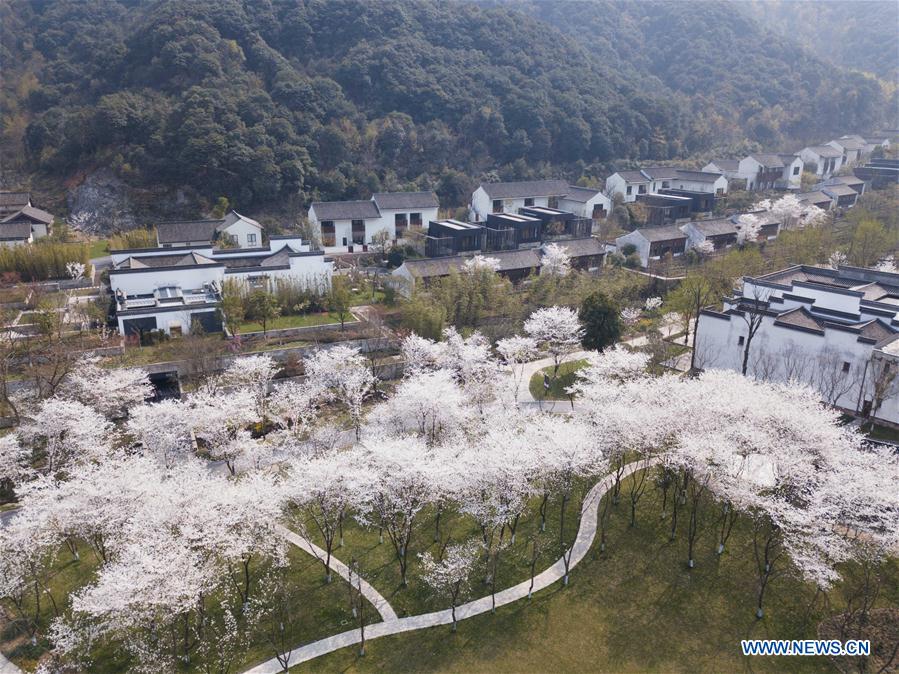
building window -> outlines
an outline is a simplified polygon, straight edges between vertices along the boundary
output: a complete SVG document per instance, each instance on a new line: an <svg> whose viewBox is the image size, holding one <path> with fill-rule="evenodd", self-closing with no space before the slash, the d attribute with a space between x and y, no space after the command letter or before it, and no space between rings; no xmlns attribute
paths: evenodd
<svg viewBox="0 0 899 674"><path fill-rule="evenodd" d="M267 290L267 276L251 276L246 279L249 287L255 290Z"/></svg>
<svg viewBox="0 0 899 674"><path fill-rule="evenodd" d="M626 187L626 194L628 195L632 195L632 185L631 187L630 185Z"/></svg>
<svg viewBox="0 0 899 674"><path fill-rule="evenodd" d="M352 240L353 244L365 244L365 225L364 220L352 220L351 224L352 232Z"/></svg>
<svg viewBox="0 0 899 674"><path fill-rule="evenodd" d="M743 336L739 336L738 339L738 346L743 346L745 342L745 337Z"/></svg>
<svg viewBox="0 0 899 674"><path fill-rule="evenodd" d="M256 233L248 233L247 236L247 242L249 246L254 246L257 242L257 237Z"/></svg>
<svg viewBox="0 0 899 674"><path fill-rule="evenodd" d="M229 240L231 244L238 245L239 241L238 236L233 234L232 235L228 235L228 240Z"/></svg>
<svg viewBox="0 0 899 674"><path fill-rule="evenodd" d="M647 192L647 190L646 185L640 185L638 188L638 193L641 194L646 194Z"/></svg>
<svg viewBox="0 0 899 674"><path fill-rule="evenodd" d="M417 227L421 227L423 223L422 222L422 213L410 213L410 226Z"/></svg>
<svg viewBox="0 0 899 674"><path fill-rule="evenodd" d="M795 166L793 169L792 174L793 175L795 176L800 174L800 168L799 166Z"/></svg>
<svg viewBox="0 0 899 674"><path fill-rule="evenodd" d="M668 181L662 181L662 188L665 189L669 188L670 186L670 182Z"/></svg>
<svg viewBox="0 0 899 674"><path fill-rule="evenodd" d="M492 205L492 212L499 213L503 211L503 204L502 200L493 200Z"/></svg>
<svg viewBox="0 0 899 674"><path fill-rule="evenodd" d="M548 198L548 207L550 208L557 209L558 207L558 197L554 196L552 196Z"/></svg>
<svg viewBox="0 0 899 674"><path fill-rule="evenodd" d="M850 370L850 363L848 362L843 362L842 367L842 372L847 374Z"/></svg>
<svg viewBox="0 0 899 674"><path fill-rule="evenodd" d="M403 213L399 213L394 215L395 225L395 236L398 238L402 238L407 230L408 222L407 218L407 214Z"/></svg>
<svg viewBox="0 0 899 674"><path fill-rule="evenodd" d="M534 206L534 198L525 198L524 201L524 206L526 207L530 207Z"/></svg>
<svg viewBox="0 0 899 674"><path fill-rule="evenodd" d="M321 226L322 246L335 246L335 227L333 221L321 221Z"/></svg>

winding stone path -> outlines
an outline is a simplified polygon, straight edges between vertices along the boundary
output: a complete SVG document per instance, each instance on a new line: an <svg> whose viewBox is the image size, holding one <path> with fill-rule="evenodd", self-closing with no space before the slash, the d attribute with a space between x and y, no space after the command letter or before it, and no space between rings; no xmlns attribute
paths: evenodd
<svg viewBox="0 0 899 674"><path fill-rule="evenodd" d="M363 595L378 611L383 621L396 621L398 617L391 605L376 589L363 579L361 583L361 591ZM284 538L297 547L321 560L326 559L326 551L285 527L278 524L277 528ZM335 557L332 552L330 563L330 569L345 580L350 581L350 570L344 563Z"/></svg>
<svg viewBox="0 0 899 674"><path fill-rule="evenodd" d="M584 500L578 533L570 553L569 572L587 555L596 534L600 498L614 485L614 475L609 475L594 486ZM380 637L452 623L451 609L440 611L402 618L386 619L382 622L365 626L366 641ZM360 634L357 628L295 648L290 654L289 663L292 667L320 656L360 642ZM533 591L537 592L562 579L566 573L563 559L559 559L555 564L534 577ZM456 607L457 620L462 620L491 611L492 603L489 595ZM528 596L531 581L528 579L516 585L496 593L496 607L510 604ZM248 670L243 674L277 674L284 670L277 659L272 659ZM657 464L656 460L647 461L639 460L627 465L621 476L622 480L636 471ZM372 589L377 598L382 596ZM299 540L306 544L301 537L297 536Z"/></svg>
<svg viewBox="0 0 899 674"><path fill-rule="evenodd" d="M15 665L4 657L2 653L0 653L0 674L24 674L22 670Z"/></svg>

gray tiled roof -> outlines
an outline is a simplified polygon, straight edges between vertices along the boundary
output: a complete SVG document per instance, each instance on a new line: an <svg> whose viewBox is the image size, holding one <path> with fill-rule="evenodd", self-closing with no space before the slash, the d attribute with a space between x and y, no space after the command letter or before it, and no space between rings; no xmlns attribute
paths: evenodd
<svg viewBox="0 0 899 674"><path fill-rule="evenodd" d="M831 146L823 145L817 146L809 146L807 149L823 158L834 158L842 156L842 152Z"/></svg>
<svg viewBox="0 0 899 674"><path fill-rule="evenodd" d="M165 255L131 256L118 265L117 269L148 269L184 266L218 264L216 261L195 252L185 254Z"/></svg>
<svg viewBox="0 0 899 674"><path fill-rule="evenodd" d="M27 222L14 222L12 223L0 223L0 240L8 241L23 240L27 240L31 234L31 225Z"/></svg>
<svg viewBox="0 0 899 674"><path fill-rule="evenodd" d="M560 180L540 180L534 181L487 183L481 183L481 186L491 198L497 199L550 196L563 196L568 193L569 187L566 181Z"/></svg>
<svg viewBox="0 0 899 674"><path fill-rule="evenodd" d="M847 196L858 195L858 192L847 185L841 184L836 185L830 185L824 186L820 189L827 194L832 194L838 197L843 196Z"/></svg>
<svg viewBox="0 0 899 674"><path fill-rule="evenodd" d="M27 205L30 201L30 192L0 191L0 207L19 209Z"/></svg>
<svg viewBox="0 0 899 674"><path fill-rule="evenodd" d="M169 244L181 242L191 242L212 241L218 228L224 220L198 220L192 221L162 222L156 225L158 240L160 244Z"/></svg>
<svg viewBox="0 0 899 674"><path fill-rule="evenodd" d="M460 269L463 263L471 257L465 256L453 256L449 257L422 259L412 259L404 261L404 265L412 276L419 278L429 278L449 275L452 269ZM536 268L540 266L540 258L538 253L535 249L504 251L484 254L484 257L499 259L499 266L498 271L509 271Z"/></svg>
<svg viewBox="0 0 899 674"><path fill-rule="evenodd" d="M716 219L701 220L690 223L701 233L706 236L718 236L723 235L736 234L737 230L735 223L729 218L714 218Z"/></svg>
<svg viewBox="0 0 899 674"><path fill-rule="evenodd" d="M354 201L313 202L311 206L318 220L356 220L375 219L380 217L380 213L375 202L371 200L358 200Z"/></svg>
<svg viewBox="0 0 899 674"><path fill-rule="evenodd" d="M865 146L865 142L851 137L842 137L834 141L845 149L850 150L862 150Z"/></svg>
<svg viewBox="0 0 899 674"><path fill-rule="evenodd" d="M636 230L647 240L651 242L681 239L685 239L686 235L675 225L646 228Z"/></svg>
<svg viewBox="0 0 899 674"><path fill-rule="evenodd" d="M784 163L780 155L776 154L760 153L749 155L764 166L771 168L784 168Z"/></svg>
<svg viewBox="0 0 899 674"><path fill-rule="evenodd" d="M28 222L33 221L48 225L52 224L54 219L53 215L41 209L30 206L26 206L2 220L4 223L19 222Z"/></svg>
<svg viewBox="0 0 899 674"><path fill-rule="evenodd" d="M581 203L585 203L596 196L601 190L595 188L591 188L576 186L568 186L568 192L565 196L566 199Z"/></svg>
<svg viewBox="0 0 899 674"><path fill-rule="evenodd" d="M639 183L640 182L649 182L650 178L644 174L639 170L627 170L623 171L618 171L617 174L627 182Z"/></svg>
<svg viewBox="0 0 899 674"><path fill-rule="evenodd" d="M575 258L597 255L605 252L604 248L600 240L594 237L586 237L577 239L555 241L556 244L565 249L568 255Z"/></svg>
<svg viewBox="0 0 899 674"><path fill-rule="evenodd" d="M378 193L374 194L372 198L379 209L394 210L417 209L424 209L439 208L439 203L437 197L433 192L427 191L420 192L400 192ZM317 207L315 212L319 213Z"/></svg>
<svg viewBox="0 0 899 674"><path fill-rule="evenodd" d="M719 169L726 171L737 171L739 167L739 159L714 159L711 163L715 164Z"/></svg>
<svg viewBox="0 0 899 674"><path fill-rule="evenodd" d="M777 324L782 324L823 332L823 322L810 313L803 307L796 308L778 315L774 322Z"/></svg>

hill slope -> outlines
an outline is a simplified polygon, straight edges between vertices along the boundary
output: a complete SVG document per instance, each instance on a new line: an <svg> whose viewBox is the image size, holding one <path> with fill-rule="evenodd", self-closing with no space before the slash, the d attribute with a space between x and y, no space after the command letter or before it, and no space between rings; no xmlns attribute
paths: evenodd
<svg viewBox="0 0 899 674"><path fill-rule="evenodd" d="M343 0L153 0L58 0L39 3L13 0L0 6L3 119L2 151L6 164L62 190L95 169L108 168L122 181L151 195L141 206L150 218L169 202L191 215L223 195L243 209L294 212L313 198L365 197L374 189L437 188L446 204L462 204L474 178L488 170L519 177L564 173L573 179L598 172L612 159L671 159L748 136L765 144L787 135L875 126L884 108L879 87L824 65L798 48L781 42L762 59L757 48L741 68L714 46L738 39L747 44L761 35L758 25L742 14L738 20L718 3L545 3L484 8L464 3Z"/></svg>

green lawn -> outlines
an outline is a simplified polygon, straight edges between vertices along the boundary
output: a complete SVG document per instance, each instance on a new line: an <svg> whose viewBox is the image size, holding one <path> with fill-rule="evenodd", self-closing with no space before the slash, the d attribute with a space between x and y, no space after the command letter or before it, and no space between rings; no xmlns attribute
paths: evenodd
<svg viewBox="0 0 899 674"><path fill-rule="evenodd" d="M561 363L556 379L551 381L549 390L544 389L544 373L552 378L553 367L550 366L534 374L529 383L529 389L532 396L537 400L569 400L565 389L575 383L577 371L587 366L587 360L582 359L575 361Z"/></svg>
<svg viewBox="0 0 899 674"><path fill-rule="evenodd" d="M420 581L420 563L418 555L427 551L436 554L439 546L434 541L436 514L432 508L427 508L416 518L409 553L408 587L402 587L400 570L393 547L385 533L383 543L379 544L377 530L361 527L351 520L345 524L345 546L334 550L335 556L344 560L354 558L358 560L367 579L391 604L399 617L447 608L442 599L435 597L431 589ZM551 565L560 555L559 534L560 504L552 499L548 504L546 532L538 534L539 524L539 499L535 499L520 520L516 532L516 542L501 553L497 584L497 591L529 578L531 547L536 534L540 551L538 559L537 572ZM445 541L447 537L456 542L480 537L480 530L474 519L453 513L441 517L441 541ZM578 529L575 514L577 505L570 501L567 508L566 541L572 541ZM470 598L490 595L489 586L483 581L484 573L482 569L473 583Z"/></svg>
<svg viewBox="0 0 899 674"><path fill-rule="evenodd" d="M109 245L108 241L104 239L105 240L93 240L90 242L89 255L91 259L103 257L109 254Z"/></svg>
<svg viewBox="0 0 899 674"><path fill-rule="evenodd" d="M825 615L819 607L808 611L815 589L788 575L774 580L767 601L766 617L758 622L754 615L755 572L749 523L739 519L723 556L714 554L714 527L709 526L700 537L695 569L686 569L686 543L683 527L675 543L667 543L668 520L661 520L658 502L651 490L639 504L637 528L628 527L628 508L624 498L611 515L607 551L600 555L597 544L572 573L569 588L556 584L535 596L532 602L523 601L499 609L495 615L486 614L461 622L457 634L444 626L367 641L365 658L359 658L355 647L345 648L296 667L293 671L336 672L556 672L835 672L834 667L824 658L811 657L747 659L740 652L741 638L814 638L817 622ZM899 564L893 562L881 601L899 606ZM839 592L832 591L830 601L840 606Z"/></svg>
<svg viewBox="0 0 899 674"><path fill-rule="evenodd" d="M269 322L266 328L268 331L282 329L313 326L339 323L340 321L336 314L330 312L328 313L321 313L294 315L281 316ZM261 323L249 321L242 324L239 329L240 333L259 332L263 330ZM348 322L356 320L351 316L347 316L346 321Z"/></svg>

